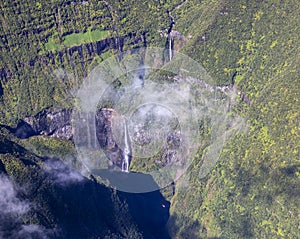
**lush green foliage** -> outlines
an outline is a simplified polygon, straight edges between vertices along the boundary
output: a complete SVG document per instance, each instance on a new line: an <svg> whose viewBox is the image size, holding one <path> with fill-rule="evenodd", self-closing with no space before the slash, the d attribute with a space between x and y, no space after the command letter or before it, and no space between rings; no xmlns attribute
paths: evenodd
<svg viewBox="0 0 300 239"><path fill-rule="evenodd" d="M249 99L248 105L240 99L232 107L233 111L246 119L250 129L248 133L236 135L228 141L215 168L205 179L199 178L199 170L202 164L202 155L208 144L209 126L203 129L203 139L194 162L189 171L176 185L177 190L173 197L171 188L165 189L165 196L172 198L171 217L169 228L174 238L299 238L300 192L300 120L299 49L300 5L298 0L247 1L217 0L189 1L129 1L105 1L91 0L87 2L69 1L5 1L0 5L0 75L0 123L13 125L17 120L36 113L49 106L71 107L72 96L85 77L94 66L118 50L150 45L164 46L167 40L163 35L169 28L173 19L176 23L173 28L184 35L185 40L175 40L175 47L201 63L219 85L228 85L235 81L235 87ZM0 169L15 177L19 183L28 180L41 182L43 190L49 190L58 195L54 188L38 174L37 157L11 141L15 141L40 156L47 154L63 157L74 154L72 143L44 137L35 137L28 140L18 141L6 132L2 134L0 152ZM133 161L133 170L153 170L155 158L150 163ZM42 194L40 201L44 201L42 215L51 215L50 203ZM130 228L122 228L123 217L117 222L122 231L129 232ZM35 215L32 220L41 220ZM119 238L115 233L111 238Z"/></svg>
<svg viewBox="0 0 300 239"><path fill-rule="evenodd" d="M110 34L110 31L106 31L94 30L88 29L87 32L82 33L82 32L77 33L73 33L69 35L64 36L63 39L63 43L62 45L58 44L59 40L60 39L55 39L55 37L50 37L45 45L45 49L49 51L56 51L60 50L64 47L66 47L79 46L85 44L99 41L108 38Z"/></svg>
<svg viewBox="0 0 300 239"><path fill-rule="evenodd" d="M1 80L0 123L13 125L19 119L29 115L35 114L45 108L53 105L66 107L70 107L70 102L65 99L72 98L73 94L92 68L107 56L102 57L101 55L113 51L152 44L163 46L166 40L159 32L168 28L171 21L167 12L176 6L177 1L138 1L102 1L94 0L86 2L56 0L52 1L21 1L14 3L5 0L0 7L1 16L0 35L0 49L1 59L0 64Z"/></svg>
<svg viewBox="0 0 300 239"><path fill-rule="evenodd" d="M43 136L38 136L34 137L30 137L29 139L19 140L17 142L24 147L30 151L40 156L44 156L57 157L61 159L70 158L75 158L75 151L73 143L71 141L54 138Z"/></svg>
<svg viewBox="0 0 300 239"><path fill-rule="evenodd" d="M298 1L270 1L266 2L250 1L223 1L215 14L215 18L210 26L197 32L192 25L186 31L194 36L182 50L202 62L218 84L230 84L233 78L239 89L245 93L252 103L250 107L241 101L233 107L235 111L247 119L250 130L247 134L237 135L229 141L224 149L217 167L204 179L196 178L201 164L196 161L194 167L190 171L190 175L185 178L188 182L188 188L178 186L178 191L173 199L173 218L170 222L170 228L175 238L299 238L300 180L300 144L300 111L299 100L300 96L299 73L299 19L298 14L300 6ZM202 10L205 6L199 4L198 9ZM181 27L186 22L183 16Z"/></svg>

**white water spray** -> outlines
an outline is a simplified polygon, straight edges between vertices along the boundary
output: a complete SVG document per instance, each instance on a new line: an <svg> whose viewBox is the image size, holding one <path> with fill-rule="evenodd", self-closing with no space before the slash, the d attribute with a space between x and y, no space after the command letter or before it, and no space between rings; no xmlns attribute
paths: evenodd
<svg viewBox="0 0 300 239"><path fill-rule="evenodd" d="M129 139L129 138L127 130L127 126L126 119L124 116L124 141L125 145L124 150L124 156L122 164L122 171L125 172L129 172L129 156L130 150L129 141L128 143Z"/></svg>

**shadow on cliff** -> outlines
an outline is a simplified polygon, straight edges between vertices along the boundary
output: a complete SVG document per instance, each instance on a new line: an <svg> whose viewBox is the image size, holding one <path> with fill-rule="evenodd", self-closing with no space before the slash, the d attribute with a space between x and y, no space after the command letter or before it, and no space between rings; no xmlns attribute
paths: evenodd
<svg viewBox="0 0 300 239"><path fill-rule="evenodd" d="M60 166L47 171L45 168L49 159L38 157L17 144L0 135L0 173L8 176L13 179L15 184L20 186L23 190L20 194L20 199L31 202L32 208L23 221L34 221L35 224L43 226L48 231L47 238L56 238L92 239L101 238L140 238L140 232L145 239L170 239L165 226L168 220L170 203L164 199L161 193L157 191L146 193L128 193L116 191L101 184L92 179L88 179L82 176L78 178L75 171L71 169L65 170L68 167L58 159L50 159L59 162ZM75 180L67 180L70 176L75 178ZM62 183L64 176L66 180ZM56 180L61 177L59 181Z"/></svg>
<svg viewBox="0 0 300 239"><path fill-rule="evenodd" d="M165 199L158 189L159 187L151 175L147 174L131 172L127 173L109 170L94 170L92 174L99 176L104 180L108 180L112 188L120 189L116 193L122 199L127 202L129 211L142 232L144 232L144 238L171 239L167 231L166 226L170 216L169 212L170 206L170 202Z"/></svg>
<svg viewBox="0 0 300 239"><path fill-rule="evenodd" d="M116 191L106 187L92 180L83 179L81 182L72 183L65 185L54 184L41 186L42 190L38 189L39 193L34 193L30 196L39 202L42 202L47 205L42 210L48 210L53 213L53 218L44 218L45 221L55 220L64 233L65 238L103 238L109 235L109 238L137 238L135 232L142 233L144 239L170 239L166 228L166 224L169 218L169 213L170 203L164 199L161 193L157 191L146 193L128 193Z"/></svg>

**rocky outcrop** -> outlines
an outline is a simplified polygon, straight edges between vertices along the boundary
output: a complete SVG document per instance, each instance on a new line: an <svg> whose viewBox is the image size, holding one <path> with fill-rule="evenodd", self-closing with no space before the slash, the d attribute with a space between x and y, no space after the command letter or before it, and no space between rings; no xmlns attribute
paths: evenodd
<svg viewBox="0 0 300 239"><path fill-rule="evenodd" d="M43 135L65 139L70 139L73 137L73 133L71 123L71 118L72 110L68 109L57 110L57 109L48 108L40 112L36 115L31 117L27 117L19 122L16 128L10 128L9 130L17 137L23 139L28 138L35 135Z"/></svg>
<svg viewBox="0 0 300 239"><path fill-rule="evenodd" d="M181 165L181 159L179 154L179 150L182 145L182 136L180 132L181 131L173 131L175 132L170 132L167 136L167 145L163 148L164 152L162 159L161 157L161 162L163 166L165 166L172 163L172 164Z"/></svg>
<svg viewBox="0 0 300 239"><path fill-rule="evenodd" d="M121 169L122 167L124 156L124 140L125 134L124 130L125 122L124 117L118 114L114 109L107 108L103 108L97 112L96 117L96 135L100 146L103 150L108 159L112 161L112 165L116 166ZM129 163L131 159L131 155L129 155Z"/></svg>
<svg viewBox="0 0 300 239"><path fill-rule="evenodd" d="M144 127L142 123L136 125L131 139L128 131L125 135L126 126L125 128L125 118L112 108L103 108L97 111L96 115L90 114L83 116L84 120L77 125L79 132L80 132L74 140L77 145L87 147L90 149L97 149L101 148L106 156L110 161L110 165L114 168L118 170L128 171L128 170L132 157L132 149L131 140L136 146L141 148L146 147L154 140L150 134L149 130ZM56 110L58 109L48 108L31 117L27 117L20 121L16 128L7 127L17 138L24 139L34 136L42 135L64 139L69 139L73 140L74 136L74 129L71 124L72 114L72 110L68 109ZM156 164L163 167L169 164L180 164L180 157L177 152L181 146L181 135L180 131L171 131L167 134L166 143L162 145L159 151L160 157L156 159Z"/></svg>
<svg viewBox="0 0 300 239"><path fill-rule="evenodd" d="M120 115L113 109L103 108L96 113L96 115L88 113L83 117L84 121L76 125L79 127L80 134L78 135L79 139L75 140L78 145L86 146L95 149L100 147L111 162L111 165L116 167L122 169L122 163L124 167L125 149L125 121L124 117ZM33 136L42 135L64 139L73 139L74 135L74 129L71 124L72 116L72 110L68 109L56 110L58 109L48 108L38 113L37 115L25 118L20 120L16 128L5 127L17 137L21 139L29 138ZM131 158L131 151L126 154L130 164ZM130 141L128 136L127 139Z"/></svg>

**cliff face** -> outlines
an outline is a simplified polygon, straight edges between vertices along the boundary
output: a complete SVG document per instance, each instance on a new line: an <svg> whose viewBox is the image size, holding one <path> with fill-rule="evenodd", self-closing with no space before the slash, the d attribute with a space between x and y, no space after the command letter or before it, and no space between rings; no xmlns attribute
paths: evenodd
<svg viewBox="0 0 300 239"><path fill-rule="evenodd" d="M108 159L110 160L111 166L121 169L124 156L125 122L124 116L119 115L114 109L106 108L98 110L95 116L95 119L92 119L93 115L86 115L87 121L80 124L80 134L77 143L95 147L100 147L103 151ZM37 115L20 120L16 128L5 127L19 139L27 139L33 136L48 136L53 138L69 140L73 140L74 130L71 122L72 118L72 109L63 109L61 110L49 108L41 111ZM131 156L131 151L128 154L130 164ZM98 142L89 143L89 141L99 141ZM96 138L91 136L96 133ZM94 130L97 132L92 132Z"/></svg>
<svg viewBox="0 0 300 239"><path fill-rule="evenodd" d="M25 146L28 139L38 140L39 144L33 147L41 147L41 143L47 144L48 139L64 140L73 138L72 128L69 135L64 129L71 126L71 110L60 110L46 109L35 116L26 118L20 122L16 129L0 126L0 174L9 182L13 182L14 188L10 190L15 190L17 199L22 202L31 201L27 210L21 215L21 219L15 222L4 234L7 239L35 236L39 238L85 238L90 239L99 238L149 238L166 239L170 238L166 229L166 224L169 218L170 203L166 201L159 191L155 191L147 193L129 193L115 192L96 181L93 176L87 179L67 163L58 158L52 158L45 156L37 156L15 142L22 142ZM116 174L120 174L119 170L121 169L124 156L124 142L118 138L124 136L124 118L113 109L103 108L97 112L95 119L97 139L101 148L111 162L112 168L117 168ZM5 214L0 220L6 228L12 215ZM155 184L154 180L149 176L140 174L141 178L148 177L148 183ZM0 235L4 229L0 226ZM26 191L19 191L21 187ZM25 232L22 228L28 228Z"/></svg>
<svg viewBox="0 0 300 239"><path fill-rule="evenodd" d="M122 163L124 155L123 151L124 147L121 147L125 145L120 143L124 140L120 140L124 135L124 120L122 116L118 114L115 110L107 108L103 108L97 112L96 117L96 133L98 141L106 156L111 162L113 166L114 165L121 169L122 167Z"/></svg>
<svg viewBox="0 0 300 239"><path fill-rule="evenodd" d="M71 119L72 110L68 109L64 109L60 110L54 109L49 108L42 111L33 117L28 117L23 120L30 125L37 134L66 139L70 139L72 138L72 134Z"/></svg>
<svg viewBox="0 0 300 239"><path fill-rule="evenodd" d="M43 110L34 116L24 118L24 119L20 120L16 128L7 127L17 138L24 139L37 135L43 135L57 138L66 139L72 139L73 135L71 123L71 119L72 111L71 109L63 109L61 110L50 108Z"/></svg>
<svg viewBox="0 0 300 239"><path fill-rule="evenodd" d="M130 222L124 225L119 224L122 220L117 221L112 212L121 208L121 201L118 201L118 196L113 196L112 191L106 187L84 177L64 163L58 159L37 157L12 141L6 140L1 137L0 145L1 150L0 155L1 175L9 180L13 183L17 199L26 204L28 208L21 216L21 220L17 221L16 225L4 228L0 227L0 231L5 230L5 238L24 238L32 236L36 238L94 238L97 236L102 238L107 237L120 237L122 230L130 230L139 237L137 229L134 233L134 227L127 210L124 210L123 216L129 219ZM35 230L31 235L28 231L28 235L19 228L39 228L39 236ZM15 215L8 214L3 217L1 222L7 223L8 218Z"/></svg>
<svg viewBox="0 0 300 239"><path fill-rule="evenodd" d="M58 158L39 157L7 138L14 139L5 128L0 127L0 178L1 184L0 209L6 201L8 206L18 208L16 214L12 212L4 214L3 209L0 218L0 235L7 239L36 238L60 238L64 239L75 238L81 239L110 238L158 238L169 238L165 228L169 215L169 204L158 191L146 194L134 194L117 192L98 183L91 177L90 179L83 176ZM8 223L18 216L17 220L8 227ZM2 201L4 194L10 197Z"/></svg>

